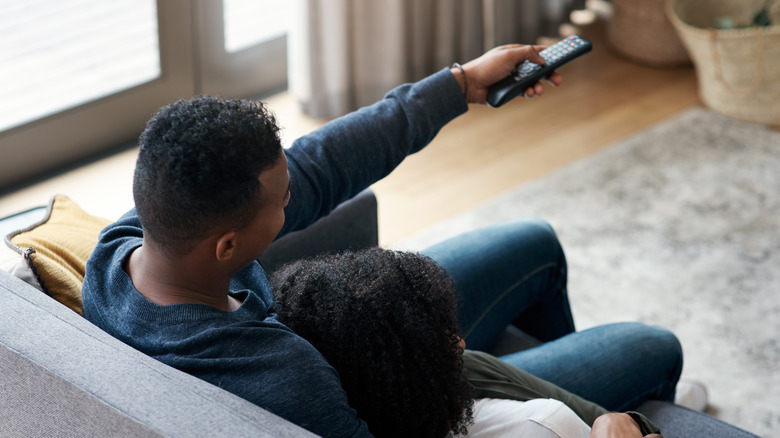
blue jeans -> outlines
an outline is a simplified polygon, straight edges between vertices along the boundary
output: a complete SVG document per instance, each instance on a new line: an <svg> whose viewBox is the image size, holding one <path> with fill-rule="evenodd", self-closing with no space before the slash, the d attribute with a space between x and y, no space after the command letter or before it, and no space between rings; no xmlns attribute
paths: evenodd
<svg viewBox="0 0 780 438"><path fill-rule="evenodd" d="M610 410L623 411L633 409L647 399L671 401L682 369L682 350L676 337L667 330L638 323L609 324L576 333L568 299L565 255L555 233L547 223L536 219L525 219L468 232L435 245L423 251L447 269L453 278L459 295L458 319L467 348L489 352L510 323L543 342L540 346L505 356L501 359Z"/></svg>

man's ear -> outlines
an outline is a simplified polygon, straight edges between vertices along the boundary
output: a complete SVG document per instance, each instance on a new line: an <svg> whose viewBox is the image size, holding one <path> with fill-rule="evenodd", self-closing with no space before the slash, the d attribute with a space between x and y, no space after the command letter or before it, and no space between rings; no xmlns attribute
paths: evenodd
<svg viewBox="0 0 780 438"><path fill-rule="evenodd" d="M231 230L223 234L217 239L215 251L215 255L218 261L222 262L229 261L235 254L237 232Z"/></svg>

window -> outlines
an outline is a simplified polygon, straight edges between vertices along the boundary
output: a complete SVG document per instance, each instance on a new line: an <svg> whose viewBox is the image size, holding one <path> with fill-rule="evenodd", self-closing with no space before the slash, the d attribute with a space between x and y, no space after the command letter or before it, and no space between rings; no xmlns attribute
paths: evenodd
<svg viewBox="0 0 780 438"><path fill-rule="evenodd" d="M197 13L199 57L197 87L199 92L230 97L249 96L287 88L287 52L286 37L291 6L294 2L287 0L203 0Z"/></svg>
<svg viewBox="0 0 780 438"><path fill-rule="evenodd" d="M224 15L223 19L224 29L225 50L231 54L277 38L284 37L287 33L293 1L265 0L224 0Z"/></svg>
<svg viewBox="0 0 780 438"><path fill-rule="evenodd" d="M32 0L21 2L14 0L0 0L1 21L0 34L9 36L0 40L0 101L4 102L0 114L0 131L154 80L160 76L159 43L157 36L156 6L153 0L117 0L109 2L94 0L60 0L56 1Z"/></svg>
<svg viewBox="0 0 780 438"><path fill-rule="evenodd" d="M0 156L0 187L5 188L41 174L112 149L133 144L149 116L162 105L200 93L216 94L228 97L244 97L277 91L286 87L286 38L290 0L0 0Z"/></svg>

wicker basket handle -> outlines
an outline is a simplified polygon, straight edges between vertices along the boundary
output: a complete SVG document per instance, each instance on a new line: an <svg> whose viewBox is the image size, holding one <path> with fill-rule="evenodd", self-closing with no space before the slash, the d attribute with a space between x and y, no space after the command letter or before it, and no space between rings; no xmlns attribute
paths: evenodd
<svg viewBox="0 0 780 438"><path fill-rule="evenodd" d="M709 40L713 58L715 79L731 92L743 96L751 95L758 91L762 83L765 72L765 61L761 55L764 53L764 36L760 28L755 27L759 42L755 51L755 62L757 69L752 81L747 87L737 87L727 82L723 73L723 64L716 44L717 34L715 29L709 29Z"/></svg>

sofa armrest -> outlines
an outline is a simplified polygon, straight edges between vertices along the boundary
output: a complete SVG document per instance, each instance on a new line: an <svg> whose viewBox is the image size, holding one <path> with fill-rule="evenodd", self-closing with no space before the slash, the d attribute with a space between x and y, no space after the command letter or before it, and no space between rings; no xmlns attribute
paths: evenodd
<svg viewBox="0 0 780 438"><path fill-rule="evenodd" d="M306 431L232 394L153 359L115 339L64 306L10 274L0 271L0 364L3 370L0 376L0 428L14 436L114 436L233 437L237 436L282 437L314 436Z"/></svg>
<svg viewBox="0 0 780 438"><path fill-rule="evenodd" d="M377 201L375 195L371 189L366 189L351 199L341 204L329 214L305 229L287 234L276 240L272 244L259 259L266 271L270 273L280 266L291 261L313 256L322 253L364 248L378 245L378 234Z"/></svg>
<svg viewBox="0 0 780 438"><path fill-rule="evenodd" d="M645 415L652 421L660 427L664 438L710 437L725 438L758 438L758 436L704 413L691 410L671 403L656 401L649 401L642 404L637 410Z"/></svg>

